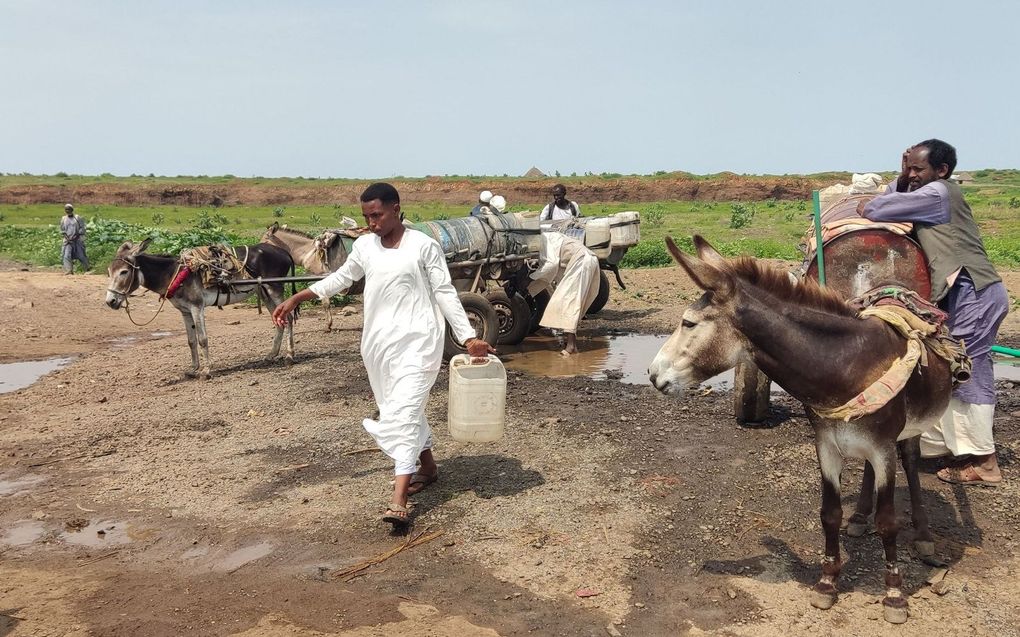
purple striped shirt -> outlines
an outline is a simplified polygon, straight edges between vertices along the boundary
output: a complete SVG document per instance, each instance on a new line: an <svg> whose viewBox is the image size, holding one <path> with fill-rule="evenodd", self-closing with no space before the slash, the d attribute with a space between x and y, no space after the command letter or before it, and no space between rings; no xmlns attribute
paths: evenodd
<svg viewBox="0 0 1020 637"><path fill-rule="evenodd" d="M948 223L951 219L949 205L949 193L945 185L939 181L934 181L911 192L896 192L895 181L887 187L886 192L866 204L862 215L872 221L919 223L929 225L938 225Z"/></svg>

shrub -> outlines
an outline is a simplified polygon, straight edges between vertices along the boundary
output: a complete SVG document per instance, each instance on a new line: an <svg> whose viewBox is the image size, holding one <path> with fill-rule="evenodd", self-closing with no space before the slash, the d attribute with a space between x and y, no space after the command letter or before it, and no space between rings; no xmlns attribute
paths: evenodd
<svg viewBox="0 0 1020 637"><path fill-rule="evenodd" d="M165 218L163 212L153 212L151 216L151 220L154 226L161 226L164 222Z"/></svg>
<svg viewBox="0 0 1020 637"><path fill-rule="evenodd" d="M631 247L620 262L620 267L627 268L660 267L671 265L673 260L662 240L642 241L635 246ZM683 248L685 243L692 247L690 239L680 240L679 244Z"/></svg>
<svg viewBox="0 0 1020 637"><path fill-rule="evenodd" d="M1014 209L1020 208L1020 197L1012 196L1008 203L1009 208Z"/></svg>
<svg viewBox="0 0 1020 637"><path fill-rule="evenodd" d="M313 226L319 226L321 221L321 216L317 213L312 213L310 216L310 221Z"/></svg>
<svg viewBox="0 0 1020 637"><path fill-rule="evenodd" d="M273 210L272 215L276 218L280 218L284 216L285 209L282 207L278 207Z"/></svg>
<svg viewBox="0 0 1020 637"><path fill-rule="evenodd" d="M754 217L756 210L754 206L747 204L739 203L731 204L730 228L737 229L745 227L750 225Z"/></svg>
<svg viewBox="0 0 1020 637"><path fill-rule="evenodd" d="M660 203L656 203L645 210L641 212L641 223L653 227L660 227L664 222L666 213L666 209L664 205Z"/></svg>

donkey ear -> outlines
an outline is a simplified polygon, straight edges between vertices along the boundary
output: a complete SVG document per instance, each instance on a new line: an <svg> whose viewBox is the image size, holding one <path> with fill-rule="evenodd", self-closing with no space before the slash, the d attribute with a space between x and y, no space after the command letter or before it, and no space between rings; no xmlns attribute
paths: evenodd
<svg viewBox="0 0 1020 637"><path fill-rule="evenodd" d="M693 240L698 256L702 260L718 266L722 266L726 263L725 258L705 239L699 235L694 235Z"/></svg>
<svg viewBox="0 0 1020 637"><path fill-rule="evenodd" d="M728 296L733 288L733 283L729 274L707 261L686 254L679 249L671 237L667 236L666 241L667 247L674 258L687 273L695 284L703 290L716 293L723 297Z"/></svg>
<svg viewBox="0 0 1020 637"><path fill-rule="evenodd" d="M117 253L118 255L130 252L134 248L134 244L130 241L126 241L118 248Z"/></svg>
<svg viewBox="0 0 1020 637"><path fill-rule="evenodd" d="M267 229L267 233L272 234L276 233L280 228L280 226L279 222L274 221L271 226L270 225Z"/></svg>
<svg viewBox="0 0 1020 637"><path fill-rule="evenodd" d="M132 254L136 255L144 252L152 241L152 237L148 237L145 239L135 247L131 250Z"/></svg>

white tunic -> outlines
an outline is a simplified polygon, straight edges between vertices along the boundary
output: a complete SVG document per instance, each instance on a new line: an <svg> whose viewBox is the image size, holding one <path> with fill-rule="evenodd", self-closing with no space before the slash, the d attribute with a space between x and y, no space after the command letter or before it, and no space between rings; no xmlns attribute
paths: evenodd
<svg viewBox="0 0 1020 637"><path fill-rule="evenodd" d="M442 250L435 240L416 230L406 228L400 243L396 248L385 248L376 234L363 235L355 241L346 262L338 270L308 288L326 303L331 296L345 290L364 276L364 325L361 343L361 352L380 413L379 420L365 419L362 423L383 451L395 461L397 475L412 473L421 450L431 447L431 435L424 413L427 398L441 365L446 321L450 323L455 338L461 343L476 336L453 287Z"/></svg>
<svg viewBox="0 0 1020 637"><path fill-rule="evenodd" d="M556 232L542 232L541 265L531 276L533 281L528 290L533 295L543 290L552 290L551 297L540 321L541 326L576 333L578 324L598 294L600 282L598 258L579 240Z"/></svg>

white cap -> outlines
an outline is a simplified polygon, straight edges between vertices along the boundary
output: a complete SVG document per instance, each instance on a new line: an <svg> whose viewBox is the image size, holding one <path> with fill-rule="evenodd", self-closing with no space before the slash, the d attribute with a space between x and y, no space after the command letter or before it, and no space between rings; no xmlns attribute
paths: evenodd
<svg viewBox="0 0 1020 637"><path fill-rule="evenodd" d="M69 203L64 205L65 210L73 210L73 205Z"/></svg>
<svg viewBox="0 0 1020 637"><path fill-rule="evenodd" d="M506 206L506 201L504 197L500 195L496 195L491 198L489 204L494 208L501 213L505 210Z"/></svg>
<svg viewBox="0 0 1020 637"><path fill-rule="evenodd" d="M479 201L483 203L489 203L493 197L493 195L490 191L486 190L480 193L479 197Z"/></svg>

